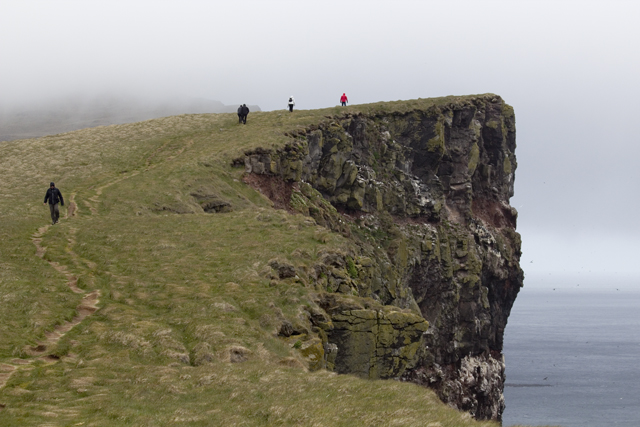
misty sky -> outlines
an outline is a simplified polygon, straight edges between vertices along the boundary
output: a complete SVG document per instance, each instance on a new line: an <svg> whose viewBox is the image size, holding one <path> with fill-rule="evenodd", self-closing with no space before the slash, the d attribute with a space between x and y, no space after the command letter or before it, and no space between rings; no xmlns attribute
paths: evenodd
<svg viewBox="0 0 640 427"><path fill-rule="evenodd" d="M518 229L524 237L522 265L528 275L597 272L615 276L640 275L639 235L640 138L636 127L640 113L640 1L399 1L350 0L336 1L101 1L1 1L0 5L0 108L26 107L68 95L126 94L144 98L183 96L215 99L227 104L257 104L264 110L284 109L289 96L294 95L299 109L335 106L344 91L352 103L357 103L494 92L516 108L518 159L514 205L520 212Z"/></svg>

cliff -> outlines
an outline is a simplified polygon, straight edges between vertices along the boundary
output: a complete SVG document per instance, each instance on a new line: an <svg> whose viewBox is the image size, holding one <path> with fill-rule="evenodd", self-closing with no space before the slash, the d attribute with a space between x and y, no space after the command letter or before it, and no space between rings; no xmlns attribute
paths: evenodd
<svg viewBox="0 0 640 427"><path fill-rule="evenodd" d="M516 164L515 118L513 109L496 95L463 98L396 111L358 112L326 117L321 123L289 132L290 141L282 149L252 149L234 163L245 167L245 180L271 197L278 206L313 217L315 221L349 238L354 243L350 252L328 252L313 268L295 271L295 265L288 268L315 286L317 307L308 310L310 327L318 337L313 360L316 367L373 378L396 378L434 388L441 400L480 419L500 420L503 409L504 363L502 355L503 334L511 308L524 279L520 265L520 237L515 230L517 213L508 203L513 193ZM274 261L274 279L282 278L282 265ZM286 329L280 335L295 335L295 331Z"/></svg>
<svg viewBox="0 0 640 427"><path fill-rule="evenodd" d="M0 415L5 425L71 425L86 419L95 424L172 425L179 422L207 425L391 425L496 426L493 420L477 420L450 407L454 406L481 418L500 419L503 376L502 337L509 311L522 282L514 211L507 204L513 190L515 136L513 111L495 94L402 101L311 110L252 112L245 126L232 114L186 114L128 124L97 127L35 139L0 142L0 167L4 173L3 198L12 202L1 204L0 295ZM50 181L54 181L65 197L60 223L52 225L42 199Z"/></svg>

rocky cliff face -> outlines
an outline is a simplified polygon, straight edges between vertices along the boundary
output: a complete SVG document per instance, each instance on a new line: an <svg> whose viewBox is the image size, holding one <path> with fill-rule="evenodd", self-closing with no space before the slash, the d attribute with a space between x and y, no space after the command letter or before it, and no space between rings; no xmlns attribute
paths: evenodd
<svg viewBox="0 0 640 427"><path fill-rule="evenodd" d="M325 253L307 279L318 289L317 306L308 309L310 326L321 340L313 359L325 361L317 366L373 378L393 378L415 382L436 390L442 400L481 419L500 419L503 411L504 362L502 357L503 333L513 303L524 280L520 264L520 237L515 231L517 212L508 204L513 192L515 166L515 119L513 109L495 94L433 102L409 111L347 114L289 134L291 141L283 150L258 150L246 153L243 160L248 180L268 194L278 185L280 206L312 216L317 222L350 238L354 243L351 253Z"/></svg>

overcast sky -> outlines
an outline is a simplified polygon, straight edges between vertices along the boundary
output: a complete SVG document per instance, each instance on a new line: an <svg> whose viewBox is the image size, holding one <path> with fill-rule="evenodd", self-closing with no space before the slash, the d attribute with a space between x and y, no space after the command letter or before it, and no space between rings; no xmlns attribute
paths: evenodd
<svg viewBox="0 0 640 427"><path fill-rule="evenodd" d="M639 226L640 140L637 123L640 116L640 1L480 1L358 1L246 1L117 1L7 1L0 2L0 106L11 108L71 95L116 93L146 97L188 96L220 100L226 104L257 104L264 110L283 109L292 94L301 109L335 106L344 91L353 103L497 92L516 109L517 148L516 195L511 202L520 212L518 228L524 239L522 264L528 275L597 272L614 275L640 275Z"/></svg>

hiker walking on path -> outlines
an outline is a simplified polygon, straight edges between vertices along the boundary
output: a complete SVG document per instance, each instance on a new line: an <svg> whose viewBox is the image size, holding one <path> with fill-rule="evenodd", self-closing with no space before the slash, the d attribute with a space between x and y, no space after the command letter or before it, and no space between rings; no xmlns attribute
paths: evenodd
<svg viewBox="0 0 640 427"><path fill-rule="evenodd" d="M59 208L58 204L64 207L64 202L63 197L59 189L55 187L54 182L50 182L50 187L47 191L44 200L44 204L49 203L50 213L51 213L52 225L58 223L60 214L59 213Z"/></svg>
<svg viewBox="0 0 640 427"><path fill-rule="evenodd" d="M340 99L341 106L346 106L348 99L345 93L344 92Z"/></svg>
<svg viewBox="0 0 640 427"><path fill-rule="evenodd" d="M250 111L246 104L243 104L241 107L242 116L242 120L241 120L243 124L246 124L247 117Z"/></svg>
<svg viewBox="0 0 640 427"><path fill-rule="evenodd" d="M295 100L294 100L293 96L291 96L288 101L289 111L292 112L295 104Z"/></svg>

